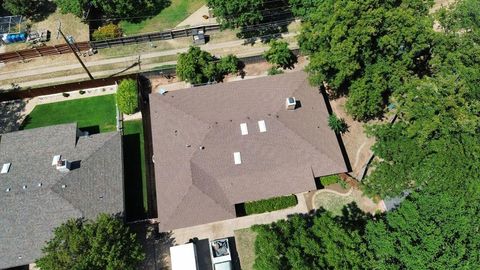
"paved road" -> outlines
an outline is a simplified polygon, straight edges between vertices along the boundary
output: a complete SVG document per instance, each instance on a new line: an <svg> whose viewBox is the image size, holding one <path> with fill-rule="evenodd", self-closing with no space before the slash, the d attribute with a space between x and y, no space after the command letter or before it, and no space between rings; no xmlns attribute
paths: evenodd
<svg viewBox="0 0 480 270"><path fill-rule="evenodd" d="M20 78L62 71L66 71L74 69L81 68L81 64L70 64L72 65L53 66L55 67L47 66L41 66L31 69L7 72L0 72L0 85L2 80ZM119 64L136 61L138 56L137 55L133 56L105 59L86 63L87 67L101 66L104 65ZM65 82L65 79L72 78L73 81L82 78L88 78L87 76L80 74L69 76L33 81L25 83L19 83L17 84L24 87L42 84L58 82ZM227 42L212 44L211 43L200 46L202 50L211 51L220 49L244 46L244 40L236 40ZM187 48L176 49L149 53L141 54L141 59L144 60L158 57L176 55L176 54L185 52L189 49ZM112 74L122 70L121 68L112 70L97 72L98 76L102 76ZM265 48L251 47L247 54L252 55L259 52L263 52ZM284 37L289 37L297 35L295 33L289 33L282 36ZM7 88L11 85L1 85L0 88ZM145 65L141 68L146 69L148 65ZM156 63L155 66L157 66L161 63Z"/></svg>

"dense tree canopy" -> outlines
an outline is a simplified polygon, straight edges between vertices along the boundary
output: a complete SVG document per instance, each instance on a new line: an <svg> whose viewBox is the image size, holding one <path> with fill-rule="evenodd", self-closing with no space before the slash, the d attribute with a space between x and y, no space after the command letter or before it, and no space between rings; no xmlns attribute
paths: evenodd
<svg viewBox="0 0 480 270"><path fill-rule="evenodd" d="M84 10L85 9L88 2L88 0L54 0L55 3L62 13L71 13L77 16L78 17L82 17Z"/></svg>
<svg viewBox="0 0 480 270"><path fill-rule="evenodd" d="M40 17L43 13L47 12L49 1L47 0L3 0L3 8L9 12L14 15L22 15L34 19Z"/></svg>
<svg viewBox="0 0 480 270"><path fill-rule="evenodd" d="M129 229L117 218L102 214L95 221L75 220L70 220L54 230L54 236L46 245L42 250L44 255L35 263L43 270L69 270L73 269L82 270L98 269L115 270L117 269L134 270L139 262L144 259L144 254L140 245L136 239L135 234L129 232Z"/></svg>
<svg viewBox="0 0 480 270"><path fill-rule="evenodd" d="M365 249L360 236L357 231L344 228L336 221L332 217L329 213L319 211L316 215L303 217L298 215L294 216L288 221L282 220L276 223L264 226L258 226L254 228L258 234L255 243L256 258L254 268L258 270L295 269L362 269L362 253Z"/></svg>
<svg viewBox="0 0 480 270"><path fill-rule="evenodd" d="M223 27L228 28L234 28L249 25L255 24L261 22L263 18L261 11L263 4L264 0L231 0L227 1L223 0L207 0L207 4L213 11L219 22Z"/></svg>
<svg viewBox="0 0 480 270"><path fill-rule="evenodd" d="M101 0L91 0L94 6L101 9L103 13L109 17L122 19L129 20L136 20L141 19L147 16L155 15L157 13L167 5L168 1L164 0Z"/></svg>
<svg viewBox="0 0 480 270"><path fill-rule="evenodd" d="M381 114L391 92L412 74L421 74L425 72L425 63L428 59L433 37L432 21L427 15L430 1L415 0L401 1L390 0L346 1L327 0L318 2L316 8L304 20L299 42L302 51L310 55L310 62L307 68L312 84L321 85L325 82L338 94L350 92L355 98L350 105L350 111L355 118L365 120Z"/></svg>

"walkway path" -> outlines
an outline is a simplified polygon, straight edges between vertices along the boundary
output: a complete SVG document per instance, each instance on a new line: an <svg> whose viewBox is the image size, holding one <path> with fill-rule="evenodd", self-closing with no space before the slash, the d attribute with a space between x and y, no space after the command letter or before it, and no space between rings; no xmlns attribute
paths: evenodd
<svg viewBox="0 0 480 270"><path fill-rule="evenodd" d="M298 213L308 213L304 193L296 194L298 204L294 207L267 213L253 215L232 219L191 227L174 230L172 236L177 244L187 243L191 239L196 237L199 239L215 239L234 236L234 231L239 229L248 228L256 224L268 224L279 220L288 218L291 215Z"/></svg>
<svg viewBox="0 0 480 270"><path fill-rule="evenodd" d="M204 24L209 23L217 23L217 22L215 18L209 18L207 19L203 18L204 14L208 16L209 12L208 6L206 5L203 6L193 13L187 18L185 20L178 24L176 28L181 27L192 26Z"/></svg>

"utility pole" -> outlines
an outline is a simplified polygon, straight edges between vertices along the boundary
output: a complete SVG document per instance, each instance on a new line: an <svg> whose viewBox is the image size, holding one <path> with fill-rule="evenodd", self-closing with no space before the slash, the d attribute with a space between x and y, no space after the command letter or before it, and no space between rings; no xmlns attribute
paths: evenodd
<svg viewBox="0 0 480 270"><path fill-rule="evenodd" d="M69 42L64 34L61 30L61 21L58 27L58 32L61 35L68 46L86 72L91 80L94 80L94 78L89 71L77 53L77 52L73 47L73 45Z"/></svg>

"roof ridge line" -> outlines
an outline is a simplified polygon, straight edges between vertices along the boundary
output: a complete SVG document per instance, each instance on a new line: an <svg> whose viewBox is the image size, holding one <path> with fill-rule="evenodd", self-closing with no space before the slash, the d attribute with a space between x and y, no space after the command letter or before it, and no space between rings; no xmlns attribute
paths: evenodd
<svg viewBox="0 0 480 270"><path fill-rule="evenodd" d="M330 162L333 164L335 164L335 163L329 155L319 149L314 145L311 143L300 134L294 131L283 122L281 120L275 119L280 123L287 129L297 136L298 136L298 138L305 142L314 149L316 150L316 152L323 156L325 156L328 160Z"/></svg>
<svg viewBox="0 0 480 270"><path fill-rule="evenodd" d="M53 187L57 186L57 184L70 175L72 171L69 171L68 173L58 179L49 189L68 202L72 207L76 209L82 213L82 215L85 215L83 210L77 208L70 200L63 196L59 192L55 191ZM115 133L115 135L114 135L107 140L104 141L98 148L93 151L92 152L84 161L88 161L94 154L98 152L105 146L107 142L111 141L113 137L119 135L117 134L121 134L118 132L109 132L105 134L111 133ZM75 147L76 149L76 144Z"/></svg>

